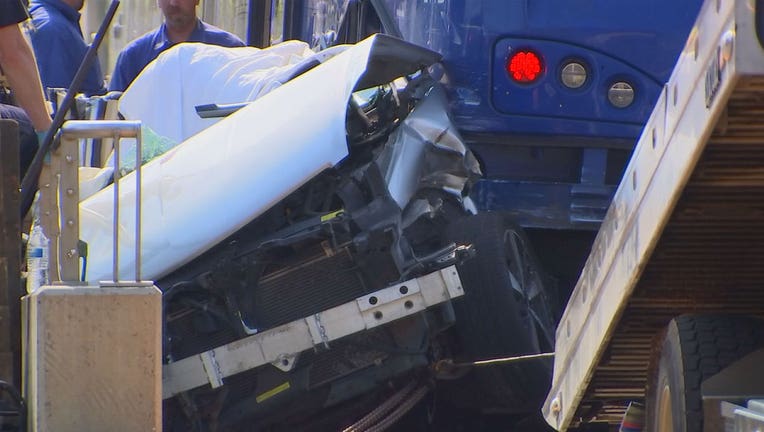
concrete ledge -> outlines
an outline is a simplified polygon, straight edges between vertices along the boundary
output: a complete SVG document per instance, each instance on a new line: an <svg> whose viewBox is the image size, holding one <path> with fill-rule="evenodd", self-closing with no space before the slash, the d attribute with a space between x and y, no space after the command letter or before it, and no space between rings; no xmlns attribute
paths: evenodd
<svg viewBox="0 0 764 432"><path fill-rule="evenodd" d="M139 287L104 288L91 286L45 286L22 300L25 313L24 344L24 392L29 408L29 431L161 431L161 292L153 285Z"/></svg>

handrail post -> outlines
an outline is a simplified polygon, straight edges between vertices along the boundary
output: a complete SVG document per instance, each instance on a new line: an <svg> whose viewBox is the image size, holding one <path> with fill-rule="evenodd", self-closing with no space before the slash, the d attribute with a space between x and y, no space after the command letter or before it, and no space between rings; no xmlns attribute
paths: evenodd
<svg viewBox="0 0 764 432"><path fill-rule="evenodd" d="M121 182L120 163L120 138L134 138L136 142L136 161L135 165L136 195L135 231L136 247L135 251L136 267L134 281L140 281L141 219L141 196L140 192L141 180L141 123L137 121L70 120L63 124L59 136L61 144L51 152L50 161L43 173L40 183L41 203L43 228L50 242L50 267L51 283L79 284L84 281L80 274L79 219L78 140L89 138L113 138L115 155L113 177L114 181L113 226L113 271L111 283L116 285L120 280L119 268L120 186Z"/></svg>

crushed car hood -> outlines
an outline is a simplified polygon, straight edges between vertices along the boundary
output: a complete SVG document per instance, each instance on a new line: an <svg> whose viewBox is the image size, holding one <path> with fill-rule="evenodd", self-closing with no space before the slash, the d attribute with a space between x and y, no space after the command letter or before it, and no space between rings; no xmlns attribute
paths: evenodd
<svg viewBox="0 0 764 432"><path fill-rule="evenodd" d="M354 90L374 86L413 72L439 60L438 54L387 36L376 35L352 46L284 84L277 86L240 110L189 137L166 153L143 166L141 199L142 215L141 275L143 279L155 280L186 263L233 233L325 169L332 167L348 156L345 122L348 100ZM80 204L81 237L89 246L86 281L112 280L113 186L109 186ZM119 249L119 277L132 279L135 269L135 172L120 180ZM146 99L157 107L169 107L186 104L181 92L179 100ZM167 83L177 79L178 67L169 67ZM187 45L173 49L190 49ZM210 83L200 81L201 88Z"/></svg>

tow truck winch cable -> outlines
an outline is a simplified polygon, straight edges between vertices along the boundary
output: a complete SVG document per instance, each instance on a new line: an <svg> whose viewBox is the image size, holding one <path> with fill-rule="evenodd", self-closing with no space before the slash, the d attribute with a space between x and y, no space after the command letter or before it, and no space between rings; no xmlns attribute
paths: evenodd
<svg viewBox="0 0 764 432"><path fill-rule="evenodd" d="M446 359L439 361L436 365L436 369L442 367L446 368L453 367L485 366L499 364L512 363L545 358L553 358L555 353L541 353L537 354L507 357L468 362L455 363L450 359Z"/></svg>
<svg viewBox="0 0 764 432"><path fill-rule="evenodd" d="M63 100L56 111L51 126L46 133L21 183L20 213L23 220L33 203L39 177L45 155L51 150L57 132L65 120L65 116L72 106L91 65L96 58L98 49L121 1L112 0L104 18L77 71L69 87Z"/></svg>

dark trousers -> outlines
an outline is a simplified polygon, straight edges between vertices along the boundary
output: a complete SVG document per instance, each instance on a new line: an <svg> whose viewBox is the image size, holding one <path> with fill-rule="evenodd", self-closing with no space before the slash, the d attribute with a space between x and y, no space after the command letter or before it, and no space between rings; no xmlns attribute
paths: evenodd
<svg viewBox="0 0 764 432"><path fill-rule="evenodd" d="M7 119L12 119L17 121L19 125L20 137L20 173L22 179L33 159L38 148L38 139L30 119L27 115L21 108L14 106L0 103L0 118Z"/></svg>

